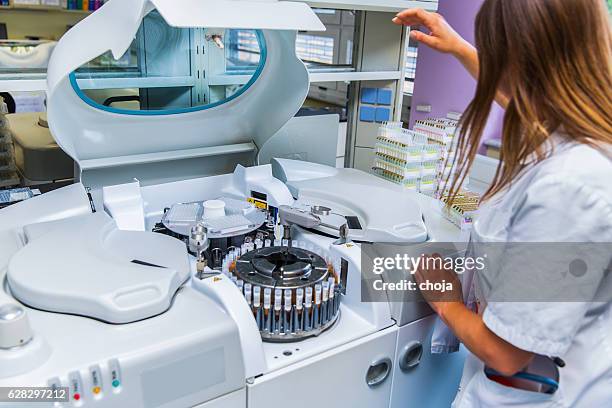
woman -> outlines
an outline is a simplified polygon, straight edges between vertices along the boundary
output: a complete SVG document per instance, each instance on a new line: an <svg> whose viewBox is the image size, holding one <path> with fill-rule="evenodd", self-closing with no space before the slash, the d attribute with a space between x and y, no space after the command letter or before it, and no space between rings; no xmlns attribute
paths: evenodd
<svg viewBox="0 0 612 408"><path fill-rule="evenodd" d="M440 15L417 9L404 10L393 19L393 23L427 28L426 32L412 30L411 38L434 49L455 56L478 81L475 96L462 118L456 162L460 175L451 182L451 196L456 192L474 160L491 106L495 100L505 108L500 165L491 187L485 195L479 217L473 227L472 240L476 242L529 242L612 243L612 38L608 13L603 0L485 0L476 20L476 49L460 37ZM478 298L478 310L471 310L459 301L438 301L434 293L423 293L433 309L470 352L455 405L459 407L547 406L588 407L612 407L612 312L609 301L597 302L595 294L606 290L603 282L610 257L609 251L598 268L601 277L581 301L548 301L497 302L482 296ZM457 277L444 270L418 271L417 279L457 281ZM543 363L546 367L534 381L516 379ZM549 273L542 267L528 271L533 274ZM454 287L456 299L462 298L460 284ZM555 389L548 379L560 385Z"/></svg>

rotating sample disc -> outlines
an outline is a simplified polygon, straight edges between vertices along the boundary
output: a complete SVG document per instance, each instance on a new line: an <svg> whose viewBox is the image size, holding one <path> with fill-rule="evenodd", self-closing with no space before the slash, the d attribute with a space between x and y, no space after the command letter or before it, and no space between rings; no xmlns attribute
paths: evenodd
<svg viewBox="0 0 612 408"><path fill-rule="evenodd" d="M324 258L313 252L304 248L279 246L265 246L255 249L245 244L241 249L229 254L224 261L223 271L234 281L251 307L262 337L265 341L278 342L296 341L319 334L334 325L339 316L341 292L337 274Z"/></svg>

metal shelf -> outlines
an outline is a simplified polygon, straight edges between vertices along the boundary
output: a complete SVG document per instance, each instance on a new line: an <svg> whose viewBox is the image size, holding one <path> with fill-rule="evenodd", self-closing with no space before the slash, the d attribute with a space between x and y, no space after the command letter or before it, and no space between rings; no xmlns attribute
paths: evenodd
<svg viewBox="0 0 612 408"><path fill-rule="evenodd" d="M176 87L192 87L196 85L195 78L190 76L183 76L179 77L147 77L103 78L77 78L77 83L81 89L111 89L134 88L153 88Z"/></svg>
<svg viewBox="0 0 612 408"><path fill-rule="evenodd" d="M329 82L340 82L363 81L386 80L397 80L402 78L402 74L401 71L364 71L334 72L317 71L313 72L310 72L310 83Z"/></svg>
<svg viewBox="0 0 612 408"><path fill-rule="evenodd" d="M94 12L90 10L74 9L68 9L58 6L34 5L20 4L16 4L18 5L0 6L0 10L15 10L30 11L53 12L70 13L85 14L89 14Z"/></svg>
<svg viewBox="0 0 612 408"><path fill-rule="evenodd" d="M424 0L420 1L400 0L289 0L292 1L297 1L305 3L314 8L325 8L351 10L379 11L384 12L397 12L407 8L423 8L430 11L436 11L438 7L438 0Z"/></svg>
<svg viewBox="0 0 612 408"><path fill-rule="evenodd" d="M188 76L182 77L145 77L101 78L78 78L77 83L81 89L111 89L136 88L192 87L196 85L195 78ZM310 83L333 82L370 81L379 80L396 80L401 79L402 75L401 71L376 71L328 70L318 69L309 71ZM35 91L46 90L46 80L43 74L32 74L30 75L12 75L5 79L0 74L0 89L5 92L18 91ZM237 75L227 74L225 75L217 75L209 77L209 85L217 86L245 84L252 77L248 75Z"/></svg>
<svg viewBox="0 0 612 408"><path fill-rule="evenodd" d="M46 91L47 88L46 83L46 79L42 78L15 78L5 79L0 76L0 91L7 92L19 92L42 91Z"/></svg>
<svg viewBox="0 0 612 408"><path fill-rule="evenodd" d="M402 78L402 71L355 71L351 69L329 69L318 68L314 69L309 69L310 83L333 82L371 81L377 80L397 80ZM217 75L209 77L209 85L215 86L220 85L239 85L244 84L252 77L249 75L235 75L227 74L225 75Z"/></svg>

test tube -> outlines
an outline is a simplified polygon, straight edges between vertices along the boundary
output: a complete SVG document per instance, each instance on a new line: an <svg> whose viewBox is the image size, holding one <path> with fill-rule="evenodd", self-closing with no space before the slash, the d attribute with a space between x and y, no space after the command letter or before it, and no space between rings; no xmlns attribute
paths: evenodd
<svg viewBox="0 0 612 408"><path fill-rule="evenodd" d="M321 302L322 289L322 285L320 283L316 283L318 284L315 284L315 304L319 305Z"/></svg>
<svg viewBox="0 0 612 408"><path fill-rule="evenodd" d="M244 281L241 279L237 279L236 284L241 293L243 293L243 291Z"/></svg>
<svg viewBox="0 0 612 408"><path fill-rule="evenodd" d="M292 240L291 243L292 247L297 248L298 246L298 241L296 240Z"/></svg>
<svg viewBox="0 0 612 408"><path fill-rule="evenodd" d="M340 299L341 289L340 285L336 285L334 288L334 315L338 312L340 305Z"/></svg>
<svg viewBox="0 0 612 408"><path fill-rule="evenodd" d="M322 285L322 294L321 315L321 324L325 324L327 322L328 318L328 310L329 288L329 282L325 281L324 281Z"/></svg>
<svg viewBox="0 0 612 408"><path fill-rule="evenodd" d="M297 332L303 330L303 305L302 305L304 294L304 289L299 287L296 291L296 303L294 311L294 331Z"/></svg>
<svg viewBox="0 0 612 408"><path fill-rule="evenodd" d="M244 286L244 296L250 308L252 301L252 285L249 283L245 283Z"/></svg>
<svg viewBox="0 0 612 408"><path fill-rule="evenodd" d="M278 288L274 290L274 300L275 308L276 308L277 304L279 308L281 307L282 303L282 289Z"/></svg>
<svg viewBox="0 0 612 408"><path fill-rule="evenodd" d="M270 247L271 245L271 240L269 239L265 239L264 244L265 247Z"/></svg>
<svg viewBox="0 0 612 408"><path fill-rule="evenodd" d="M273 331L278 334L280 332L281 320L282 297L282 289L275 289L274 308L274 312Z"/></svg>
<svg viewBox="0 0 612 408"><path fill-rule="evenodd" d="M328 320L330 320L334 317L335 313L335 307L334 309L335 303L335 298L334 300L335 294L335 280L333 277L329 277L331 278L328 278L329 286L329 292L328 313Z"/></svg>
<svg viewBox="0 0 612 408"><path fill-rule="evenodd" d="M261 306L260 308L261 302L261 287L257 285L253 287L253 306L252 308L258 329L261 330L263 329L263 312Z"/></svg>
<svg viewBox="0 0 612 408"><path fill-rule="evenodd" d="M272 330L272 318L273 312L270 311L271 303L271 297L272 295L271 288L265 288L264 291L264 330L271 332Z"/></svg>
<svg viewBox="0 0 612 408"><path fill-rule="evenodd" d="M307 287L305 293L305 305L304 303L305 308L304 313L304 330L306 331L310 331L312 327L311 319L312 299L313 291L312 287Z"/></svg>
<svg viewBox="0 0 612 408"><path fill-rule="evenodd" d="M264 291L264 308L270 309L272 303L271 300L272 292L270 288L265 288Z"/></svg>
<svg viewBox="0 0 612 408"><path fill-rule="evenodd" d="M290 321L291 323L292 297L292 292L289 288L284 291L284 311L283 316L284 318L283 327L285 334L289 334L291 332L291 328Z"/></svg>
<svg viewBox="0 0 612 408"><path fill-rule="evenodd" d="M321 284L316 284L315 287L315 305L313 311L313 326L315 329L319 327L320 321L320 312L321 300L322 288Z"/></svg>
<svg viewBox="0 0 612 408"><path fill-rule="evenodd" d="M259 249L263 247L263 243L261 239L257 238L256 240L255 238L254 244L256 249Z"/></svg>
<svg viewBox="0 0 612 408"><path fill-rule="evenodd" d="M305 302L304 302L306 307L311 307L312 303L312 297L313 291L312 287L307 287L305 291Z"/></svg>
<svg viewBox="0 0 612 408"><path fill-rule="evenodd" d="M257 308L261 307L260 306L261 298L261 287L256 285L256 286L253 287L253 306Z"/></svg>
<svg viewBox="0 0 612 408"><path fill-rule="evenodd" d="M277 239L275 239L274 242L274 246L281 246L281 240Z"/></svg>
<svg viewBox="0 0 612 408"><path fill-rule="evenodd" d="M291 309L292 303L292 291L289 289L285 289L284 292L284 307L286 311Z"/></svg>
<svg viewBox="0 0 612 408"><path fill-rule="evenodd" d="M333 263L334 273L334 277L337 285L339 282L339 275L341 270L341 266L342 262L340 257L335 257Z"/></svg>

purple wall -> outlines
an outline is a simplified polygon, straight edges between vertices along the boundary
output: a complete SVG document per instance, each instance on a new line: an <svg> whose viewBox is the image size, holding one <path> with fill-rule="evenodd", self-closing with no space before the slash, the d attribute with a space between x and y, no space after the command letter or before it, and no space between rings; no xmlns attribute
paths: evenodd
<svg viewBox="0 0 612 408"><path fill-rule="evenodd" d="M415 82L411 105L410 125L411 129L416 120L431 117L445 117L449 111L463 112L471 100L474 94L476 82L457 60L452 56L435 51L423 45L419 45ZM439 11L455 29L458 33L474 44L474 20L483 0L439 0ZM483 140L495 137L500 137L503 118L503 111L498 105L494 103L488 125L483 136ZM431 105L432 109L431 113L416 112L416 105Z"/></svg>

